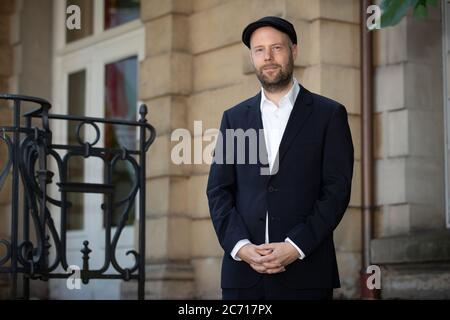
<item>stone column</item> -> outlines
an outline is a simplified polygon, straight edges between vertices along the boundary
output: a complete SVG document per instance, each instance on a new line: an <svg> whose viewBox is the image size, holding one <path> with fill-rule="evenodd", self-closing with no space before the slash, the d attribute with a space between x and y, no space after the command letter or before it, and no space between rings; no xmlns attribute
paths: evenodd
<svg viewBox="0 0 450 320"><path fill-rule="evenodd" d="M382 298L418 298L449 297L450 287L448 267L446 272L444 265L450 262L449 250L450 240L448 233L444 231L445 221L444 198L444 134L442 78L442 34L440 18L440 9L432 7L429 11L430 15L427 19L418 20L408 16L396 27L375 31L375 104L377 137L376 164L376 204L378 208L376 228L376 240L372 241L371 252L372 262L382 265Z"/></svg>
<svg viewBox="0 0 450 320"><path fill-rule="evenodd" d="M0 92L17 93L41 97L49 99L50 95L51 77L51 23L52 19L51 0L46 0L38 2L30 0L6 0L0 2ZM11 208L10 204L11 196L11 180L7 180L3 188L0 192L0 238L8 237L10 233L10 226ZM40 281L31 281L30 294L32 298L44 298L48 296L47 283ZM0 104L0 124L12 124L12 108ZM6 152L1 144L0 149L0 166L2 166ZM25 112L30 105L24 104L21 112ZM21 276L19 276L19 295L20 291ZM0 256L4 248L0 247ZM19 196L23 194L19 190Z"/></svg>
<svg viewBox="0 0 450 320"><path fill-rule="evenodd" d="M141 19L145 26L146 38L146 56L140 67L140 99L149 106L148 120L156 127L157 137L147 155L147 193L146 222L147 228L146 261L146 299L175 299L192 298L194 294L193 270L190 261L190 219L186 210L188 194L187 166L175 166L171 160L171 132L177 128L186 128L186 101L192 86L192 57L188 45L189 33L188 16L191 11L191 1L181 0L171 0L163 1L141 1Z"/></svg>
<svg viewBox="0 0 450 320"><path fill-rule="evenodd" d="M382 227L380 231L381 236L406 234L413 231L439 228L443 227L444 216L443 211L443 161L444 139L442 89L442 74L441 29L438 9L433 9L435 15L421 22L408 16L396 27L376 31L375 66L375 108L379 131L382 135L377 155L376 171L377 183L376 201L383 211Z"/></svg>

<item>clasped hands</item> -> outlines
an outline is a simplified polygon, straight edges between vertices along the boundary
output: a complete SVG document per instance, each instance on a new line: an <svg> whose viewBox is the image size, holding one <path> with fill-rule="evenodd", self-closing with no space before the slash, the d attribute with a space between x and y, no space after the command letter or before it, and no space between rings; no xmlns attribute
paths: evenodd
<svg viewBox="0 0 450 320"><path fill-rule="evenodd" d="M237 256L251 266L257 272L265 274L276 274L285 271L286 266L299 258L299 252L295 249L293 245L288 242L277 242L275 243L270 243L259 245L249 244L245 245L238 251Z"/></svg>

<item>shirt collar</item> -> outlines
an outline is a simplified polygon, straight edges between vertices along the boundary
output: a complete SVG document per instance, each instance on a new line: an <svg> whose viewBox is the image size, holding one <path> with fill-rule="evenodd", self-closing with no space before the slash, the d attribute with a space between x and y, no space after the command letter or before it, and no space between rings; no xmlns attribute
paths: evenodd
<svg viewBox="0 0 450 320"><path fill-rule="evenodd" d="M292 108L295 103L295 101L300 91L300 87L298 82L296 78L294 76L293 80L293 84L291 88L286 95L281 98L280 101L280 108L283 104L281 102L286 99L288 99L289 103L289 104ZM273 104L266 96L262 87L261 89L261 109L262 111L262 107L267 103L265 102L269 102Z"/></svg>

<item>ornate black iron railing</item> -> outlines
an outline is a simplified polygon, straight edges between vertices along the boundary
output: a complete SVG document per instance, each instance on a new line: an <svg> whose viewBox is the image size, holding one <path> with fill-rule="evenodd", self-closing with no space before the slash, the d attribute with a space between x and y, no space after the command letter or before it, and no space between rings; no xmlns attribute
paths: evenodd
<svg viewBox="0 0 450 320"><path fill-rule="evenodd" d="M144 299L145 275L145 189L146 154L156 135L154 128L146 121L147 107L142 105L139 111L140 117L138 121L49 114L51 106L48 101L38 98L19 95L0 94L0 100L13 101L13 126L0 126L0 142L6 145L7 153L6 162L0 173L0 190L6 181L8 175L12 173L11 200L11 220L10 239L0 239L4 254L0 258L0 273L7 273L11 275L11 295L13 299L18 298L18 275L23 274L23 283L22 298L29 298L30 280L37 279L46 281L51 278L67 278L73 275L69 270L67 255L67 213L72 204L68 199L68 193L99 193L104 195L104 203L100 204L103 212L105 233L104 246L104 265L99 269L91 270L89 266L90 253L89 242L85 240L80 246L83 263L80 273L81 280L86 285L92 279L121 279L128 281L133 279L138 281L138 299ZM117 245L130 214L130 210L137 201L138 206L139 224L138 250L131 250L126 253L134 256L135 262L133 266L127 268L120 265L116 258ZM99 184L74 182L68 180L68 162L72 157L99 158L104 164L103 183ZM133 149L122 146L118 148L96 147L100 139L99 124L134 127L138 130L139 140L138 147ZM133 168L134 184L125 198L117 200L113 197L115 186L112 182L114 169L118 161L125 161ZM50 123L57 120L77 123L75 136L78 143L74 145L53 144L52 133ZM53 158L57 165L59 200L49 196L49 188L54 182L55 173L50 171L48 165L49 157ZM83 141L80 132L85 124L93 127L96 135L93 142ZM21 115L21 102L39 104L39 109ZM60 212L60 227L56 228L49 203ZM113 211L123 207L117 227L113 229L112 218ZM54 254L50 259L50 248Z"/></svg>

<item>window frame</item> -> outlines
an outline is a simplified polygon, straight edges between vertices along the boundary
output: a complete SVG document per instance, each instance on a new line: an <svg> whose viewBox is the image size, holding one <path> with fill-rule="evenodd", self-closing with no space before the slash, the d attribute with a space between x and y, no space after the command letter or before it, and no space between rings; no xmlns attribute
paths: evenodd
<svg viewBox="0 0 450 320"><path fill-rule="evenodd" d="M55 53L62 55L88 47L92 46L100 42L106 41L108 40L141 28L144 26L139 18L115 27L105 30L104 27L104 10L105 0L94 0L93 25L93 33L85 38L68 43L66 43L66 23L67 15L66 11L67 5L67 0L54 2L54 20L56 23L54 39L55 39L54 48ZM83 13L81 13L81 19L83 19Z"/></svg>

